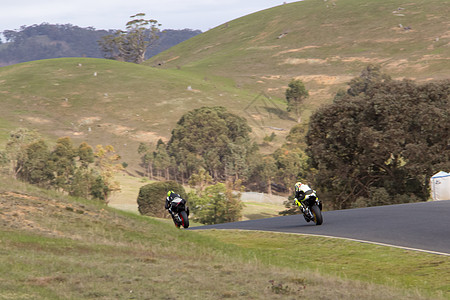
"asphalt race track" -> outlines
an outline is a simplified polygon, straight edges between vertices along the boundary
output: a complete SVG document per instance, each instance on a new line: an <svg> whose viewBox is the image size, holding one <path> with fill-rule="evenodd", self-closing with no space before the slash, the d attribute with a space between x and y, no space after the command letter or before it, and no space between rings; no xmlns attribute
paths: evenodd
<svg viewBox="0 0 450 300"><path fill-rule="evenodd" d="M323 212L324 223L319 226L305 221L302 215L285 216L255 220L237 222L203 226L190 228L189 230L210 229L228 229L255 230L327 236L352 239L367 242L384 244L392 246L409 248L441 254L450 255L450 201L435 201L418 203L373 207Z"/></svg>

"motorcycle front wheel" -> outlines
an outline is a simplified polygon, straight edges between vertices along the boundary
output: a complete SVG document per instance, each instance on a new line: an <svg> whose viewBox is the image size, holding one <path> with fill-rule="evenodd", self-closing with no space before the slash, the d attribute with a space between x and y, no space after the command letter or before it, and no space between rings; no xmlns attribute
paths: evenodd
<svg viewBox="0 0 450 300"><path fill-rule="evenodd" d="M180 212L181 222L182 220L181 224L184 228L188 228L189 226L189 222L188 217L186 211L182 211Z"/></svg>
<svg viewBox="0 0 450 300"><path fill-rule="evenodd" d="M320 209L317 205L313 205L311 208L311 211L314 217L314 219L313 220L316 225L321 225L323 223L323 219L322 214Z"/></svg>

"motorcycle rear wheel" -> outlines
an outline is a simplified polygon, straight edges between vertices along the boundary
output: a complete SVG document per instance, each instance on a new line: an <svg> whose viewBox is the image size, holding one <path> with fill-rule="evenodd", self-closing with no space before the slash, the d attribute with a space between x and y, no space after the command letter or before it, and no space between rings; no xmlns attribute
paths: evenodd
<svg viewBox="0 0 450 300"><path fill-rule="evenodd" d="M314 217L314 219L313 220L316 225L321 225L323 223L323 219L322 214L320 209L317 205L313 205L311 208L311 211Z"/></svg>
<svg viewBox="0 0 450 300"><path fill-rule="evenodd" d="M180 214L181 219L182 223L181 224L184 228L188 228L189 226L189 221L186 211L181 211Z"/></svg>

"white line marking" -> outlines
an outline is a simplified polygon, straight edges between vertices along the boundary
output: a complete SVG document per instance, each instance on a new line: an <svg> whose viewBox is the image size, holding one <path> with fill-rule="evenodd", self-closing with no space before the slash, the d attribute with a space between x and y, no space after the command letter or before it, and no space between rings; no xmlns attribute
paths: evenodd
<svg viewBox="0 0 450 300"><path fill-rule="evenodd" d="M446 256L450 256L450 253L440 252L434 251L415 248L406 247L383 243L363 240L349 238L332 236L322 235L316 234L296 233L280 232L274 231L256 230L234 229L220 229L214 228L214 230L227 230L248 231L250 232L255 231L273 233L287 234L300 235L331 238L347 240L352 241L377 245L396 248L407 250L422 252L433 254ZM201 229L204 230L212 230L210 229Z"/></svg>

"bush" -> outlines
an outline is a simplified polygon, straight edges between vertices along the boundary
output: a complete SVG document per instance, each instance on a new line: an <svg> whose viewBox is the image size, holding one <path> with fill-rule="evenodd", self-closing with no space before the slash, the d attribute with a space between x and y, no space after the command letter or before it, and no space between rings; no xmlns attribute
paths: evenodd
<svg viewBox="0 0 450 300"><path fill-rule="evenodd" d="M236 194L232 191L231 187L223 183L219 183L207 187L204 192L199 195L190 192L191 207L193 215L192 219L203 224L217 224L238 221L241 217L241 213L243 208L243 204L240 199L241 195L240 193Z"/></svg>
<svg viewBox="0 0 450 300"><path fill-rule="evenodd" d="M409 203L418 202L421 200L413 194L403 194L391 195L387 192L385 188L376 188L374 187L370 189L370 198L362 197L357 198L357 200L353 203L351 207L354 208L366 207L387 205Z"/></svg>
<svg viewBox="0 0 450 300"><path fill-rule="evenodd" d="M162 218L170 216L166 212L164 207L167 194L168 190L173 190L175 193L180 194L181 197L186 198L186 193L182 185L174 181L167 181L163 182L157 182L145 185L140 188L139 193L137 200L138 205L138 209L141 214L151 216Z"/></svg>

